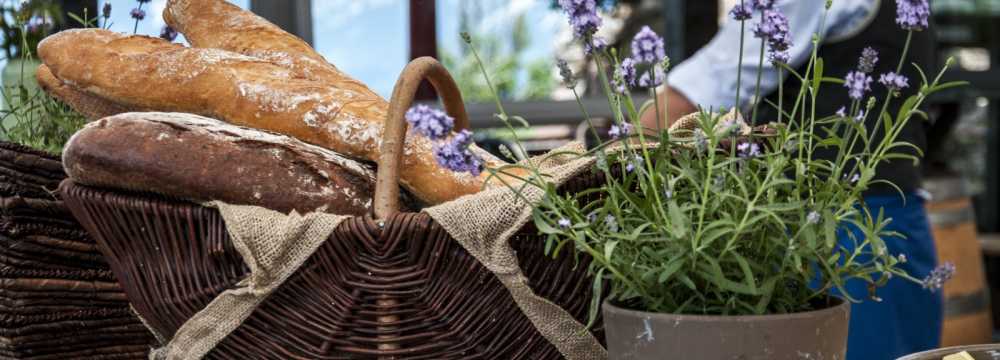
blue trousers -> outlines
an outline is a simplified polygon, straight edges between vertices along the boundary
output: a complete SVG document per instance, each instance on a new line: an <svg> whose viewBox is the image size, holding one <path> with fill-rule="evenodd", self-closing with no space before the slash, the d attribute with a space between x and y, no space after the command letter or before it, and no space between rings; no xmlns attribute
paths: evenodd
<svg viewBox="0 0 1000 360"><path fill-rule="evenodd" d="M939 347L943 315L943 300L940 290L934 292L924 289L918 284L897 277L890 280L886 286L878 290L877 295L883 299L880 303L868 299L868 287L861 281L849 281L846 289L855 299L865 299L864 303L852 304L850 318L847 360L889 360L908 354ZM910 193L903 197L895 194L882 196L865 196L866 206L876 215L881 208L885 216L893 220L886 230L901 233L904 237L891 237L884 240L891 254L905 254L908 261L900 266L915 278L924 278L938 263L932 235L924 207L924 200ZM840 237L842 246L853 247L853 243L843 232ZM847 228L842 231L852 231L857 239L863 239L863 234L855 228Z"/></svg>

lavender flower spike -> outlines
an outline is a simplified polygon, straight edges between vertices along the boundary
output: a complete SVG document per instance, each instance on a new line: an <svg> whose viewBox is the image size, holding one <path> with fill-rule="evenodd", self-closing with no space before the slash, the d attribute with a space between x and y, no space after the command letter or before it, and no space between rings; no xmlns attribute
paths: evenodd
<svg viewBox="0 0 1000 360"><path fill-rule="evenodd" d="M866 92L870 91L870 85L873 80L870 76L858 71L852 71L846 76L844 86L848 89L850 98L857 100L861 100Z"/></svg>
<svg viewBox="0 0 1000 360"><path fill-rule="evenodd" d="M633 59L640 63L644 63L653 64L661 61L666 56L665 52L663 39L647 26L643 26L633 39L631 45L631 50Z"/></svg>
<svg viewBox="0 0 1000 360"><path fill-rule="evenodd" d="M110 18L112 9L112 5L111 5L110 1L106 1L103 6L102 9L102 16L105 20L106 19Z"/></svg>
<svg viewBox="0 0 1000 360"><path fill-rule="evenodd" d="M654 66L652 70L652 78L649 72L643 72L638 81L638 85L642 87L654 87L658 86L662 84L666 78L666 75L662 68L658 66Z"/></svg>
<svg viewBox="0 0 1000 360"><path fill-rule="evenodd" d="M134 19L140 21L144 19L147 13L143 10L138 8L133 8L130 12L130 16Z"/></svg>
<svg viewBox="0 0 1000 360"><path fill-rule="evenodd" d="M952 278L956 270L956 268L954 264L950 262L946 262L933 269L928 276L923 279L922 284L924 288L933 291L942 288L945 282Z"/></svg>
<svg viewBox="0 0 1000 360"><path fill-rule="evenodd" d="M897 14L896 23L905 30L918 31L925 30L928 26L928 19L930 15L930 7L927 0L896 0L897 10Z"/></svg>
<svg viewBox="0 0 1000 360"><path fill-rule="evenodd" d="M866 47L862 52L862 54L859 60L858 70L864 73L869 73L873 72L876 65L878 61L878 52L874 49L870 47Z"/></svg>
<svg viewBox="0 0 1000 360"><path fill-rule="evenodd" d="M752 0L754 9L763 11L764 10L770 10L773 8L775 0Z"/></svg>
<svg viewBox="0 0 1000 360"><path fill-rule="evenodd" d="M780 51L776 51L772 49L768 54L769 61L776 66L779 64L788 64L790 60L790 53L786 50Z"/></svg>
<svg viewBox="0 0 1000 360"><path fill-rule="evenodd" d="M443 111L431 108L425 105L417 105L409 109L405 114L405 118L413 129L424 136L434 140L444 139L453 129L454 125L454 119L447 115Z"/></svg>
<svg viewBox="0 0 1000 360"><path fill-rule="evenodd" d="M479 176L483 169L483 160L476 154L471 151L469 147L472 143L472 133L467 130L463 130L455 135L451 142L435 145L434 150L436 161L444 168L457 172L468 172L475 176Z"/></svg>
<svg viewBox="0 0 1000 360"><path fill-rule="evenodd" d="M743 0L741 0L741 3L737 4L730 10L729 14L731 18L737 21L744 21L750 19L752 16L752 8L742 3Z"/></svg>
<svg viewBox="0 0 1000 360"><path fill-rule="evenodd" d="M624 121L623 123L619 124L612 124L607 134L614 139L620 139L628 136L632 133L633 129L633 125Z"/></svg>
<svg viewBox="0 0 1000 360"><path fill-rule="evenodd" d="M637 74L635 62L632 58L624 58L615 70L614 74L613 85L616 92L623 94L627 92L629 87L634 86L636 83Z"/></svg>
<svg viewBox="0 0 1000 360"><path fill-rule="evenodd" d="M900 74L893 72L888 73L880 75L879 83L880 83L888 88L892 91L898 91L904 88L908 87L908 79L904 76Z"/></svg>
<svg viewBox="0 0 1000 360"><path fill-rule="evenodd" d="M168 41L173 42L176 38L178 36L178 32L171 27L167 25L162 28L160 35L160 37Z"/></svg>
<svg viewBox="0 0 1000 360"><path fill-rule="evenodd" d="M561 218L557 221L557 225L561 228L564 229L568 229L572 224L570 220L566 218Z"/></svg>
<svg viewBox="0 0 1000 360"><path fill-rule="evenodd" d="M789 24L785 15L778 10L764 10L762 14L761 22L757 24L753 31L756 37L766 40L771 50L776 52L787 51L792 45L791 38L789 34Z"/></svg>
<svg viewBox="0 0 1000 360"><path fill-rule="evenodd" d="M602 24L602 20L597 13L597 5L596 0L559 0L558 4L569 17L569 21L572 26L577 37L582 39L594 34Z"/></svg>
<svg viewBox="0 0 1000 360"><path fill-rule="evenodd" d="M557 66L559 70L560 75L563 81L563 85L568 88L573 89L576 87L577 83L572 71L569 67L568 63L562 59L557 59Z"/></svg>

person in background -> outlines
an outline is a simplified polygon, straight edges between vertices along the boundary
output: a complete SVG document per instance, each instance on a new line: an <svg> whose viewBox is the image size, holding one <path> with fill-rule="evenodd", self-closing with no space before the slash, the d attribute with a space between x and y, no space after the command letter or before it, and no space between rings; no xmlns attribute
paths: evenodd
<svg viewBox="0 0 1000 360"><path fill-rule="evenodd" d="M930 5L925 0L834 0L826 12L826 0L742 0L730 16L747 18L742 63L737 63L741 32L741 23L729 18L711 41L690 58L679 64L668 74L667 85L657 90L661 106L668 104L664 113L668 123L699 109L739 108L745 119L750 120L756 86L761 40L754 37L754 26L761 22L761 13L773 10L787 15L787 50L776 55L802 75L811 55L813 34L819 34L818 56L825 61L824 75L845 78L849 73L854 78L848 85L828 83L822 86L816 109L817 116L833 115L853 99L862 98L864 104L871 95L883 102L888 88L879 84L880 75L893 73L903 52L908 29L923 29L914 33L901 75L911 80L902 91L902 98L912 95L919 86L919 76L909 63L914 63L927 71L935 67L932 32L925 27ZM893 279L873 297L863 282L849 283L847 289L853 297L868 300L852 305L848 346L848 360L883 360L938 347L943 314L942 296L903 279ZM872 186L863 196L866 206L877 214L880 208L892 221L888 230L903 235L885 239L889 250L907 261L902 266L914 277L924 277L936 266L937 257L920 193L921 169L910 161L901 160L883 164L877 170L876 178L891 181L903 191L903 196L889 185ZM778 105L778 81L784 81L785 104L793 104L801 83L786 71L780 72L784 79L778 79L779 69L766 59L761 69L760 95ZM923 149L925 145L924 123L914 117L897 140L909 142ZM756 123L764 123L778 119L776 110L764 100L757 104ZM641 120L646 128L657 128L655 111L647 111ZM840 235L842 246L854 247L846 229ZM870 133L877 123L875 115L866 119ZM888 82L898 85L906 80L889 75ZM737 104L737 76L742 76L739 100Z"/></svg>

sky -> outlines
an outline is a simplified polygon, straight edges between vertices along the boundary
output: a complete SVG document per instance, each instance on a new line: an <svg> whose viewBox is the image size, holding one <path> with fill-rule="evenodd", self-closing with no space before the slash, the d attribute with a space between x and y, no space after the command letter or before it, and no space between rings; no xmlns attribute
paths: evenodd
<svg viewBox="0 0 1000 360"><path fill-rule="evenodd" d="M408 0L312 0L314 48L340 69L367 84L380 94L388 97L399 73L408 60ZM518 15L526 14L531 31L531 41L522 59L526 62L554 56L553 45L556 36L567 27L565 20L559 12L550 9L551 0L437 0L437 28L439 47L456 54L462 45L459 36L459 9L462 1L478 1L486 10L482 19L473 19L474 31L487 32L503 32ZM154 0L142 6L148 16L139 23L137 33L157 37L165 24L161 14L167 0ZM112 5L111 30L131 33L135 22L128 14L138 3L134 0L108 0ZM229 0L244 9L249 7L249 0ZM99 8L105 2L99 0ZM184 42L182 35L177 41Z"/></svg>

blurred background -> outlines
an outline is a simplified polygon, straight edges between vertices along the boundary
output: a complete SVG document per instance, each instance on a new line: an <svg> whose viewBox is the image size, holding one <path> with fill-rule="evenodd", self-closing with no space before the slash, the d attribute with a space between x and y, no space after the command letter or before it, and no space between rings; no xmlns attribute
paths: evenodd
<svg viewBox="0 0 1000 360"><path fill-rule="evenodd" d="M253 11L306 40L334 64L387 98L400 71L411 58L430 55L442 60L459 82L481 144L494 148L509 137L494 118L496 107L475 61L459 34L469 32L509 113L522 116L534 125L520 134L530 152L542 152L582 137L582 115L571 91L560 84L555 59L565 59L582 78L576 89L593 120L599 122L610 115L606 99L591 87L596 69L577 44L572 42L572 31L554 0L236 0L231 2ZM958 66L946 75L946 80L966 80L972 85L937 95L929 107L933 120L929 125L930 146L926 163L930 193L956 193L958 197L972 199L970 208L953 213L932 210L932 224L942 228L959 224L970 227L981 248L992 289L986 295L966 299L965 307L988 307L1000 285L1000 193L1000 0L932 0L939 62L953 55ZM665 36L668 55L676 65L710 40L736 0L598 0L604 22L599 34L615 47L626 43L645 24ZM65 13L95 17L106 2L81 0L28 0L41 10L31 17L42 24L31 29L40 37L63 28L80 26ZM98 24L119 31L159 36L164 25L161 13L166 0L153 0L142 5L148 15L136 24L129 11L139 4L133 0L111 0L112 12L108 22ZM18 66L20 34L13 25L20 1L3 0L3 26L6 55L0 66ZM426 89L420 94L423 101L434 101L434 94ZM1000 300L991 302L1000 310ZM12 81L5 76L5 86Z"/></svg>

